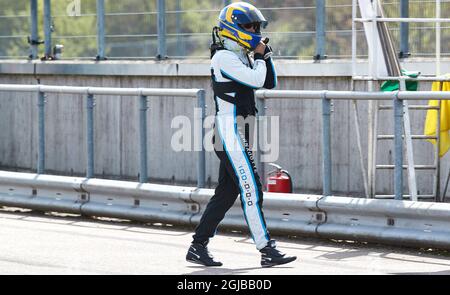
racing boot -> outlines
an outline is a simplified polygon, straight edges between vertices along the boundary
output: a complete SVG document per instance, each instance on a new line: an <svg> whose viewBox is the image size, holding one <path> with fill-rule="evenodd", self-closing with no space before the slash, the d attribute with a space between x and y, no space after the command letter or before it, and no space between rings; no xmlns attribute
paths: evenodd
<svg viewBox="0 0 450 295"><path fill-rule="evenodd" d="M209 252L207 246L208 242L205 242L201 243L192 243L190 247L186 256L186 260L193 263L200 264L206 266L222 266L222 263L218 261L215 261L213 257Z"/></svg>
<svg viewBox="0 0 450 295"><path fill-rule="evenodd" d="M285 264L293 261L297 259L297 257L295 256L287 256L283 253L276 249L276 247L275 240L270 240L267 245L262 249L260 251L262 255L261 258L261 266L264 267L271 267L273 266Z"/></svg>

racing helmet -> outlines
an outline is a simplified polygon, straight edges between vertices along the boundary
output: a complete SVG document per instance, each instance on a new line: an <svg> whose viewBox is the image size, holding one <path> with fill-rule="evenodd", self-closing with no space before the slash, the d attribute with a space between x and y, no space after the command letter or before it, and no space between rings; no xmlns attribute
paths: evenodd
<svg viewBox="0 0 450 295"><path fill-rule="evenodd" d="M260 11L254 6L245 2L235 2L223 8L219 16L219 21L220 35L233 40L248 50L254 50L259 43L262 37L261 34L261 27L265 28L268 23ZM249 30L253 26L255 29L255 33L245 30L246 26Z"/></svg>

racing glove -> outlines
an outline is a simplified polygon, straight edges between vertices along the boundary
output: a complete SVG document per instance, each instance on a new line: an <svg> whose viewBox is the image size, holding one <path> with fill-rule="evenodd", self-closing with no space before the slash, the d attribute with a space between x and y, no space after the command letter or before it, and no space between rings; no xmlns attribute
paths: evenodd
<svg viewBox="0 0 450 295"><path fill-rule="evenodd" d="M266 44L266 47L264 53L264 60L267 60L273 53L273 51L270 45Z"/></svg>

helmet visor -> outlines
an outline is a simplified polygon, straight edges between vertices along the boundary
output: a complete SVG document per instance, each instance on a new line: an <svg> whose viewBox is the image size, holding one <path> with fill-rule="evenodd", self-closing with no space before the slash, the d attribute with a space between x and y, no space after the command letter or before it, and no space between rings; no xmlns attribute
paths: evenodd
<svg viewBox="0 0 450 295"><path fill-rule="evenodd" d="M258 9L253 9L244 14L238 14L236 15L238 22L238 24L260 23L262 28L266 27L268 22L266 20L262 14Z"/></svg>

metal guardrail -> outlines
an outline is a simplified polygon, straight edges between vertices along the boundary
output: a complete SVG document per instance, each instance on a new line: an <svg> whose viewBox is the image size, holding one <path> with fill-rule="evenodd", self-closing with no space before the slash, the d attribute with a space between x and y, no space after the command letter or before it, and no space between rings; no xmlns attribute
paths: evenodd
<svg viewBox="0 0 450 295"><path fill-rule="evenodd" d="M203 124L205 117L206 110L205 99L205 91L202 89L179 89L135 88L84 87L60 86L32 85L6 84L0 84L0 92L4 91L21 92L32 92L37 93L38 101L38 143L39 141L37 173L42 175L45 171L45 94L49 93L86 95L86 109L87 113L86 120L87 164L86 177L90 178L94 176L94 114L95 100L94 95L109 95L138 96L140 101L139 112L140 166L139 181L142 183L147 182L148 178L147 155L147 144L148 140L147 135L147 122L148 96L171 96L193 98L197 98L197 106L201 109L200 124L201 132L198 140L203 140L204 134ZM196 143L202 148L198 151L197 174L197 184L200 188L205 186L205 150L203 144Z"/></svg>
<svg viewBox="0 0 450 295"><path fill-rule="evenodd" d="M376 242L405 246L450 249L450 204L387 200L374 200L342 197L292 194L265 193L265 205L264 212L268 226L272 233L309 236L313 237ZM186 187L86 178L80 178L22 173L0 171L0 206L18 207L44 211L78 214L88 216L107 217L146 222L163 222L172 224L193 225L197 224L208 201L215 192L211 189L201 189L193 187ZM240 204L236 203L227 214L221 225L227 228L246 229L246 224L241 211Z"/></svg>

